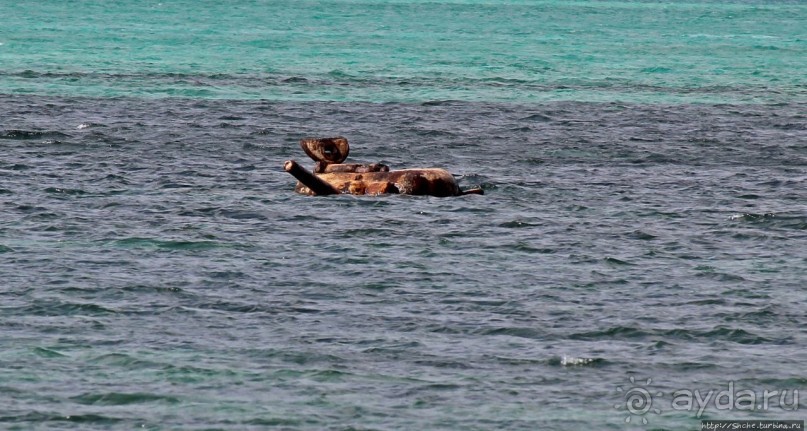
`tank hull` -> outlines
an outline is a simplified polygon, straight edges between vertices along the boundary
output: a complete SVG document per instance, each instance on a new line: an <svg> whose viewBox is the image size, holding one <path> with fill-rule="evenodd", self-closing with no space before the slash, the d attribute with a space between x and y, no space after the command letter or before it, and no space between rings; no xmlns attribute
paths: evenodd
<svg viewBox="0 0 807 431"><path fill-rule="evenodd" d="M453 175L443 169L435 168L390 170L388 166L380 163L363 164L359 163L342 164L349 154L349 147L347 139L343 137L331 138L305 138L300 141L300 146L304 151L316 164L312 171L305 170L294 160L285 161L284 170L299 180L294 190L303 195L323 196L337 194L370 195L393 194L424 195L443 197L467 194L483 194L483 190L479 188L461 191Z"/></svg>
<svg viewBox="0 0 807 431"><path fill-rule="evenodd" d="M431 168L429 169L411 169L395 170L384 172L365 172L361 173L349 172L311 173L314 177L329 185L339 193L359 195L400 194L419 195L428 195L441 197L456 196L460 194L459 186L453 176L447 170ZM299 177L295 191L305 195L333 194L328 192L322 193L320 188L308 183ZM316 190L320 190L319 194Z"/></svg>

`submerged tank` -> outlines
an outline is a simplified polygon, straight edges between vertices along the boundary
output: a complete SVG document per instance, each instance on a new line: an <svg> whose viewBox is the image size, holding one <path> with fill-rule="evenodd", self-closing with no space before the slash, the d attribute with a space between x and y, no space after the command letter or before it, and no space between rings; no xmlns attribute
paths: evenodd
<svg viewBox="0 0 807 431"><path fill-rule="evenodd" d="M285 161L284 170L299 180L294 191L307 195L320 195L343 194L366 195L393 194L428 195L441 197L471 194L484 194L481 188L461 190L452 174L443 169L434 168L390 170L388 166L378 163L365 164L355 163L343 164L349 153L349 147L347 139L343 137L331 138L305 138L300 141L300 146L308 156L316 162L313 171L304 170L295 160Z"/></svg>

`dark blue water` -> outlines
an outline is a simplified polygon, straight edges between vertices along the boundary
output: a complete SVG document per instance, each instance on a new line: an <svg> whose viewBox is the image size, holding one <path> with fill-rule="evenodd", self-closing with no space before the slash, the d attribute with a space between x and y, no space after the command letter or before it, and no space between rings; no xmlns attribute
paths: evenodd
<svg viewBox="0 0 807 431"><path fill-rule="evenodd" d="M205 429L378 430L697 429L700 419L805 418L792 396L806 385L804 345L807 341L807 122L804 104L752 105L671 105L564 102L537 104L438 102L400 104L53 97L0 95L0 360L0 429ZM482 185L487 195L450 198L393 196L312 198L293 194L294 180L280 168L290 157L310 165L296 143L302 136L348 136L352 160L387 163L394 168L438 166L454 172L463 186ZM708 404L701 412L672 405L674 391L728 390L787 392L754 410ZM628 390L647 387L653 409L629 408Z"/></svg>
<svg viewBox="0 0 807 431"><path fill-rule="evenodd" d="M700 419L804 419L805 364L807 277L807 8L801 0L708 0L681 2L558 0L330 0L117 2L0 0L0 345L0 430L72 430L552 430L699 429ZM294 180L280 168L287 158L311 165L296 143L304 136L347 136L353 161L382 162L393 167L443 167L456 174L462 187L482 186L487 194L444 199L406 196L312 198L293 194Z"/></svg>

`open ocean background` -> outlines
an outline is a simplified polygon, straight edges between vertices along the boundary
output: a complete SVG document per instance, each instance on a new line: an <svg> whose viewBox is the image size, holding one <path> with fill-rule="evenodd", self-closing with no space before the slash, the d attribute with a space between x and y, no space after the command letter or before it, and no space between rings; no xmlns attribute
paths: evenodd
<svg viewBox="0 0 807 431"><path fill-rule="evenodd" d="M0 0L0 430L552 430L699 429L700 419L806 419L807 384L807 5L804 1L420 0L136 1ZM445 167L466 187L482 185L487 195L444 198L398 196L313 198L293 194L295 180L281 169L287 158L312 166L296 143L304 136L347 136L353 160L407 167ZM758 397L753 411L709 404L704 410L673 408L676 390L752 392ZM784 406L777 395L764 407L764 390L789 394Z"/></svg>

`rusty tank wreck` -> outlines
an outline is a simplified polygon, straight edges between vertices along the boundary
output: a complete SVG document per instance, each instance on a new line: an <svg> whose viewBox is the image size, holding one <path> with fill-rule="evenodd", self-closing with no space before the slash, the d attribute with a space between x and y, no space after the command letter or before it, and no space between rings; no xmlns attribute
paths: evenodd
<svg viewBox="0 0 807 431"><path fill-rule="evenodd" d="M470 194L483 194L483 190L479 188L461 190L452 174L443 169L435 168L390 170L388 166L378 163L365 164L355 163L343 164L349 153L349 147L347 139L343 137L331 138L305 138L300 141L300 146L308 156L316 162L313 171L308 171L293 160L289 160L284 163L284 170L299 180L294 191L301 194L316 196L339 194L368 195L393 194L424 195L443 197Z"/></svg>

